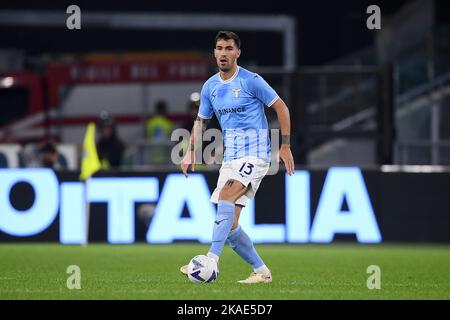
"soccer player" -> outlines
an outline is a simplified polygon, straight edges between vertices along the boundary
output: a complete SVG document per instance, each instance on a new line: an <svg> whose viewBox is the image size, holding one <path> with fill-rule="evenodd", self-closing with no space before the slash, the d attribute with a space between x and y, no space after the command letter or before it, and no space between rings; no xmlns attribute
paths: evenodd
<svg viewBox="0 0 450 320"><path fill-rule="evenodd" d="M189 166L195 172L195 153L198 143L195 142L204 132L214 113L217 117L223 131L225 151L217 186L211 197L211 201L217 204L217 213L213 228L212 244L207 255L218 263L225 241L245 261L252 266L253 271L247 279L238 282L247 284L272 282L271 272L256 251L252 241L238 223L241 211L248 201L254 197L263 178L268 172L270 161L270 145L268 124L264 111L264 106L270 107L276 111L281 131L281 144L276 161L282 160L289 175L294 173L294 162L290 147L290 117L288 108L284 102L262 77L239 66L237 60L241 53L241 43L239 37L232 31L219 31L216 36L214 54L219 71L205 82L202 89L198 116L194 123L188 150L181 163L182 172L187 178ZM179 269L182 273L187 274L187 264Z"/></svg>

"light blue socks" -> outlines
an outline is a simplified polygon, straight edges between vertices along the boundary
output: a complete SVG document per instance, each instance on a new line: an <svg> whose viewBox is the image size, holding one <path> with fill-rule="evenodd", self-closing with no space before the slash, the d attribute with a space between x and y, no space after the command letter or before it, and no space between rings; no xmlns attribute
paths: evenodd
<svg viewBox="0 0 450 320"><path fill-rule="evenodd" d="M210 249L207 255L218 262L225 243L227 241L232 249L245 261L252 266L255 272L264 273L271 272L269 270L254 248L253 242L240 226L233 230L231 230L234 221L235 209L235 204L232 202L224 200L219 200L216 218L214 224L212 242Z"/></svg>
<svg viewBox="0 0 450 320"><path fill-rule="evenodd" d="M253 245L253 242L239 225L237 228L231 231L227 239L230 246L239 256L253 267L253 269L258 269L262 267L268 271L267 267L265 267L263 260L260 258Z"/></svg>
<svg viewBox="0 0 450 320"><path fill-rule="evenodd" d="M218 207L213 229L212 243L209 252L219 257L223 249L224 245L231 230L234 221L235 211L235 204L232 202L224 200L219 200Z"/></svg>

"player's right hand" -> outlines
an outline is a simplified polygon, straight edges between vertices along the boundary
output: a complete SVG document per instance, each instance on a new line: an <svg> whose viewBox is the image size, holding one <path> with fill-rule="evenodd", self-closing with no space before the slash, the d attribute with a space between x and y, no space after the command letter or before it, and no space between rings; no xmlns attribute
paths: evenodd
<svg viewBox="0 0 450 320"><path fill-rule="evenodd" d="M185 155L181 162L181 167L182 171L186 178L187 176L188 178L188 171L190 165L191 167L192 172L195 172L195 152L190 150L188 150Z"/></svg>

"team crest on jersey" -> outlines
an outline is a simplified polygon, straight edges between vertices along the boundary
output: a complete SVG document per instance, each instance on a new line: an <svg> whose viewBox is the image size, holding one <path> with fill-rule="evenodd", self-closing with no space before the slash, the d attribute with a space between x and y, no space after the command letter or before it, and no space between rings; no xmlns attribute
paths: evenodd
<svg viewBox="0 0 450 320"><path fill-rule="evenodd" d="M240 88L236 89L231 89L233 92L235 96L235 98L238 98L239 94L241 90Z"/></svg>

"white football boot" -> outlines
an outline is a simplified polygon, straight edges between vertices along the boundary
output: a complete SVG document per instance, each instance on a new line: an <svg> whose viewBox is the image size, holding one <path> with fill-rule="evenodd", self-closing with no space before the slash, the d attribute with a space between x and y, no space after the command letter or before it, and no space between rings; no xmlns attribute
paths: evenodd
<svg viewBox="0 0 450 320"><path fill-rule="evenodd" d="M238 281L238 283L248 284L265 283L271 283L272 281L272 276L270 272L268 274L264 274L260 273L252 272L248 278L247 279Z"/></svg>
<svg viewBox="0 0 450 320"><path fill-rule="evenodd" d="M188 265L182 265L184 266L180 267L180 272L185 275L187 276L188 274Z"/></svg>

